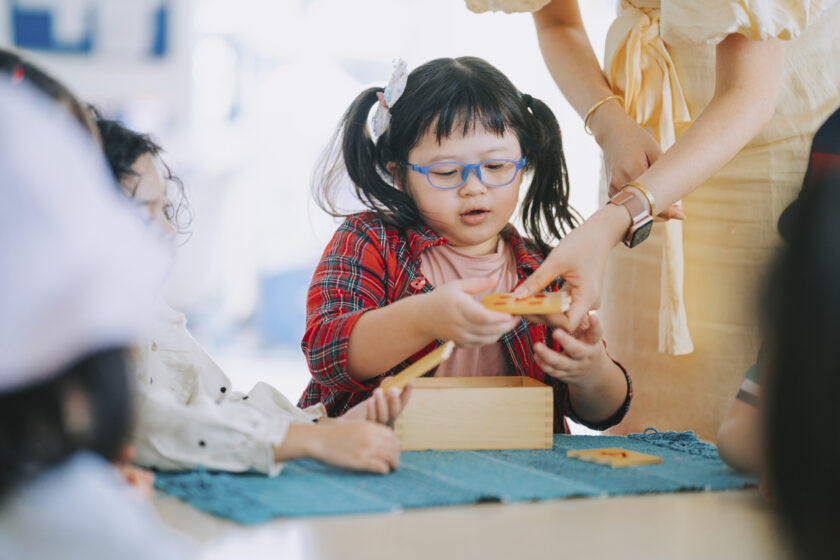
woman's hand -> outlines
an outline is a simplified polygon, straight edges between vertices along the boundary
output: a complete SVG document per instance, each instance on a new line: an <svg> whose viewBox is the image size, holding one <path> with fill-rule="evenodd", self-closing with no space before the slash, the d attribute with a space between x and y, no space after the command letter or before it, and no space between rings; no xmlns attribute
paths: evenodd
<svg viewBox="0 0 840 560"><path fill-rule="evenodd" d="M625 184L636 179L654 163L664 153L652 135L626 114L618 103L611 102L599 107L594 113L589 124L597 141L603 150L607 176L609 180L609 195L613 195Z"/></svg>
<svg viewBox="0 0 840 560"><path fill-rule="evenodd" d="M607 103L594 113L592 119L593 132L603 151L607 176L609 180L609 197L613 196L627 183L635 180L651 166L663 153L659 145L650 133L644 129L624 112L617 103ZM680 205L675 204L656 215L655 221L666 221L670 219L684 220L685 216Z"/></svg>
<svg viewBox="0 0 840 560"><path fill-rule="evenodd" d="M514 291L515 296L520 298L536 293L560 276L565 280L564 290L568 291L572 299L569 310L564 314L554 316L556 325L570 332L576 331L581 321L589 310L598 307L603 273L610 250L616 245L630 226L630 218L628 212L621 206L607 205L599 210L586 221L560 240L539 268Z"/></svg>
<svg viewBox="0 0 840 560"><path fill-rule="evenodd" d="M424 330L432 339L453 340L458 347L478 347L494 343L505 333L513 329L519 321L518 317L490 310L486 308L474 299L474 295L495 288L499 278L473 278L450 281L426 295L427 301L424 325Z"/></svg>
<svg viewBox="0 0 840 560"><path fill-rule="evenodd" d="M348 410L339 420L348 421L365 420L387 425L392 425L407 403L410 397L413 384L409 383L402 391L393 386L386 395L381 388L375 389L372 396Z"/></svg>

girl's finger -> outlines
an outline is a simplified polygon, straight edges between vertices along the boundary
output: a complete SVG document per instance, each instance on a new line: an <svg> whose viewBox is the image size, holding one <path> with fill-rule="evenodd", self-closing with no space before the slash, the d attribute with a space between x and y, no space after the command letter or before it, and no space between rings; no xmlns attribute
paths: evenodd
<svg viewBox="0 0 840 560"><path fill-rule="evenodd" d="M362 469L381 474L389 474L391 469L387 461L378 457L370 457L365 459L360 467Z"/></svg>
<svg viewBox="0 0 840 560"><path fill-rule="evenodd" d="M510 322L512 315L491 310L486 308L478 302L472 301L470 304L465 306L463 310L463 316L471 323L475 325L495 325L502 324Z"/></svg>
<svg viewBox="0 0 840 560"><path fill-rule="evenodd" d="M495 342L498 338L483 336L472 335L464 337L460 347L469 348L479 348Z"/></svg>
<svg viewBox="0 0 840 560"><path fill-rule="evenodd" d="M376 408L376 421L380 423L388 423L388 405L385 397L384 392L381 388L377 388L374 393Z"/></svg>
<svg viewBox="0 0 840 560"><path fill-rule="evenodd" d="M368 399L364 403L365 419L369 421L376 422L376 411L375 396L376 392L374 390L374 396Z"/></svg>
<svg viewBox="0 0 840 560"><path fill-rule="evenodd" d="M570 334L560 329L555 329L551 336L563 347L563 353L575 360L581 360L585 358L589 355L590 351L589 345L577 339Z"/></svg>
<svg viewBox="0 0 840 560"><path fill-rule="evenodd" d="M564 371L566 370L557 369L553 367L545 362L540 358L535 356L535 362L541 370L546 374L561 381L566 381L569 372Z"/></svg>
<svg viewBox="0 0 840 560"><path fill-rule="evenodd" d="M405 408L410 398L414 385L413 381L407 384L403 390L400 396L401 406L401 411Z"/></svg>
<svg viewBox="0 0 840 560"><path fill-rule="evenodd" d="M501 335L515 327L516 323L512 321L504 324L473 326L467 329L468 333L476 337L485 338L500 337Z"/></svg>
<svg viewBox="0 0 840 560"><path fill-rule="evenodd" d="M589 329L583 334L585 335L581 338L590 344L600 343L604 335L602 324L598 315L594 311L589 313Z"/></svg>
<svg viewBox="0 0 840 560"><path fill-rule="evenodd" d="M390 388L387 396L388 410L388 414L387 423L392 423L400 413L402 406L400 394L400 390L396 388Z"/></svg>
<svg viewBox="0 0 840 560"><path fill-rule="evenodd" d="M576 368L578 362L570 357L552 350L543 343L538 343L535 347L535 358L542 361L548 366L557 370L570 371Z"/></svg>

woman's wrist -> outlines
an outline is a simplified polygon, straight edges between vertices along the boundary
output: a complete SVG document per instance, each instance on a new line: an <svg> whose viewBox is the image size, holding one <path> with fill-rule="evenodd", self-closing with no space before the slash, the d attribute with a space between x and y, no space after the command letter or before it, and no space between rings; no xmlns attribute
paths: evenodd
<svg viewBox="0 0 840 560"><path fill-rule="evenodd" d="M600 237L606 245L607 252L623 240L632 223L629 213L624 207L612 204L606 204L592 215L587 221L600 233Z"/></svg>
<svg viewBox="0 0 840 560"><path fill-rule="evenodd" d="M591 116L588 122L588 126L591 131L593 136L598 144L603 147L605 139L611 134L615 134L615 124L623 119L629 118L620 103L611 101L599 107Z"/></svg>

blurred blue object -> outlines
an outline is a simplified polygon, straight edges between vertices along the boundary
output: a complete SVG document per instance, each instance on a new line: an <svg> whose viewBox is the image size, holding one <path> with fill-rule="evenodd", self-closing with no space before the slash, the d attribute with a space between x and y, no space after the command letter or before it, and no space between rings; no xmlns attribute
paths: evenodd
<svg viewBox="0 0 840 560"><path fill-rule="evenodd" d="M305 330L307 291L315 266L293 269L280 273L262 276L259 283L259 300L255 314L255 323L259 331L261 344L265 347L284 346L295 348L299 346Z"/></svg>
<svg viewBox="0 0 840 560"><path fill-rule="evenodd" d="M104 22L101 7L103 0L93 0L79 5L77 9L53 7L50 2L34 2L30 0L13 0L10 4L10 17L14 43L17 47L47 52L88 55L103 50L101 38L103 24L112 24L113 20ZM167 55L169 46L170 16L169 2L161 1L159 5L149 10L148 17L153 21L150 26L151 32L138 46L149 58L161 58ZM69 17L76 26L70 26L79 31L73 36L63 36L57 31L62 25L57 19ZM137 25L129 21L123 21L121 25Z"/></svg>
<svg viewBox="0 0 840 560"><path fill-rule="evenodd" d="M93 39L95 24L95 12L92 6L88 6L77 16L84 19L83 27L85 33L75 41L59 41L56 37L54 31L54 13L46 7L29 6L16 1L11 3L11 19L14 44L18 47L44 51L78 54L89 54L93 48Z"/></svg>

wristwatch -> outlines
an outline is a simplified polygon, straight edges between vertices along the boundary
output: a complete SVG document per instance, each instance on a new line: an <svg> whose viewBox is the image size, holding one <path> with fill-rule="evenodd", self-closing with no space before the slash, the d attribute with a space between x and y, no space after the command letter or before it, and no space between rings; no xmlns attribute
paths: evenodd
<svg viewBox="0 0 840 560"><path fill-rule="evenodd" d="M651 214L650 200L645 192L633 185L627 185L609 199L608 203L622 206L629 212L632 222L630 227L623 241L624 245L630 248L634 247L643 241L649 236L653 223L653 218Z"/></svg>

